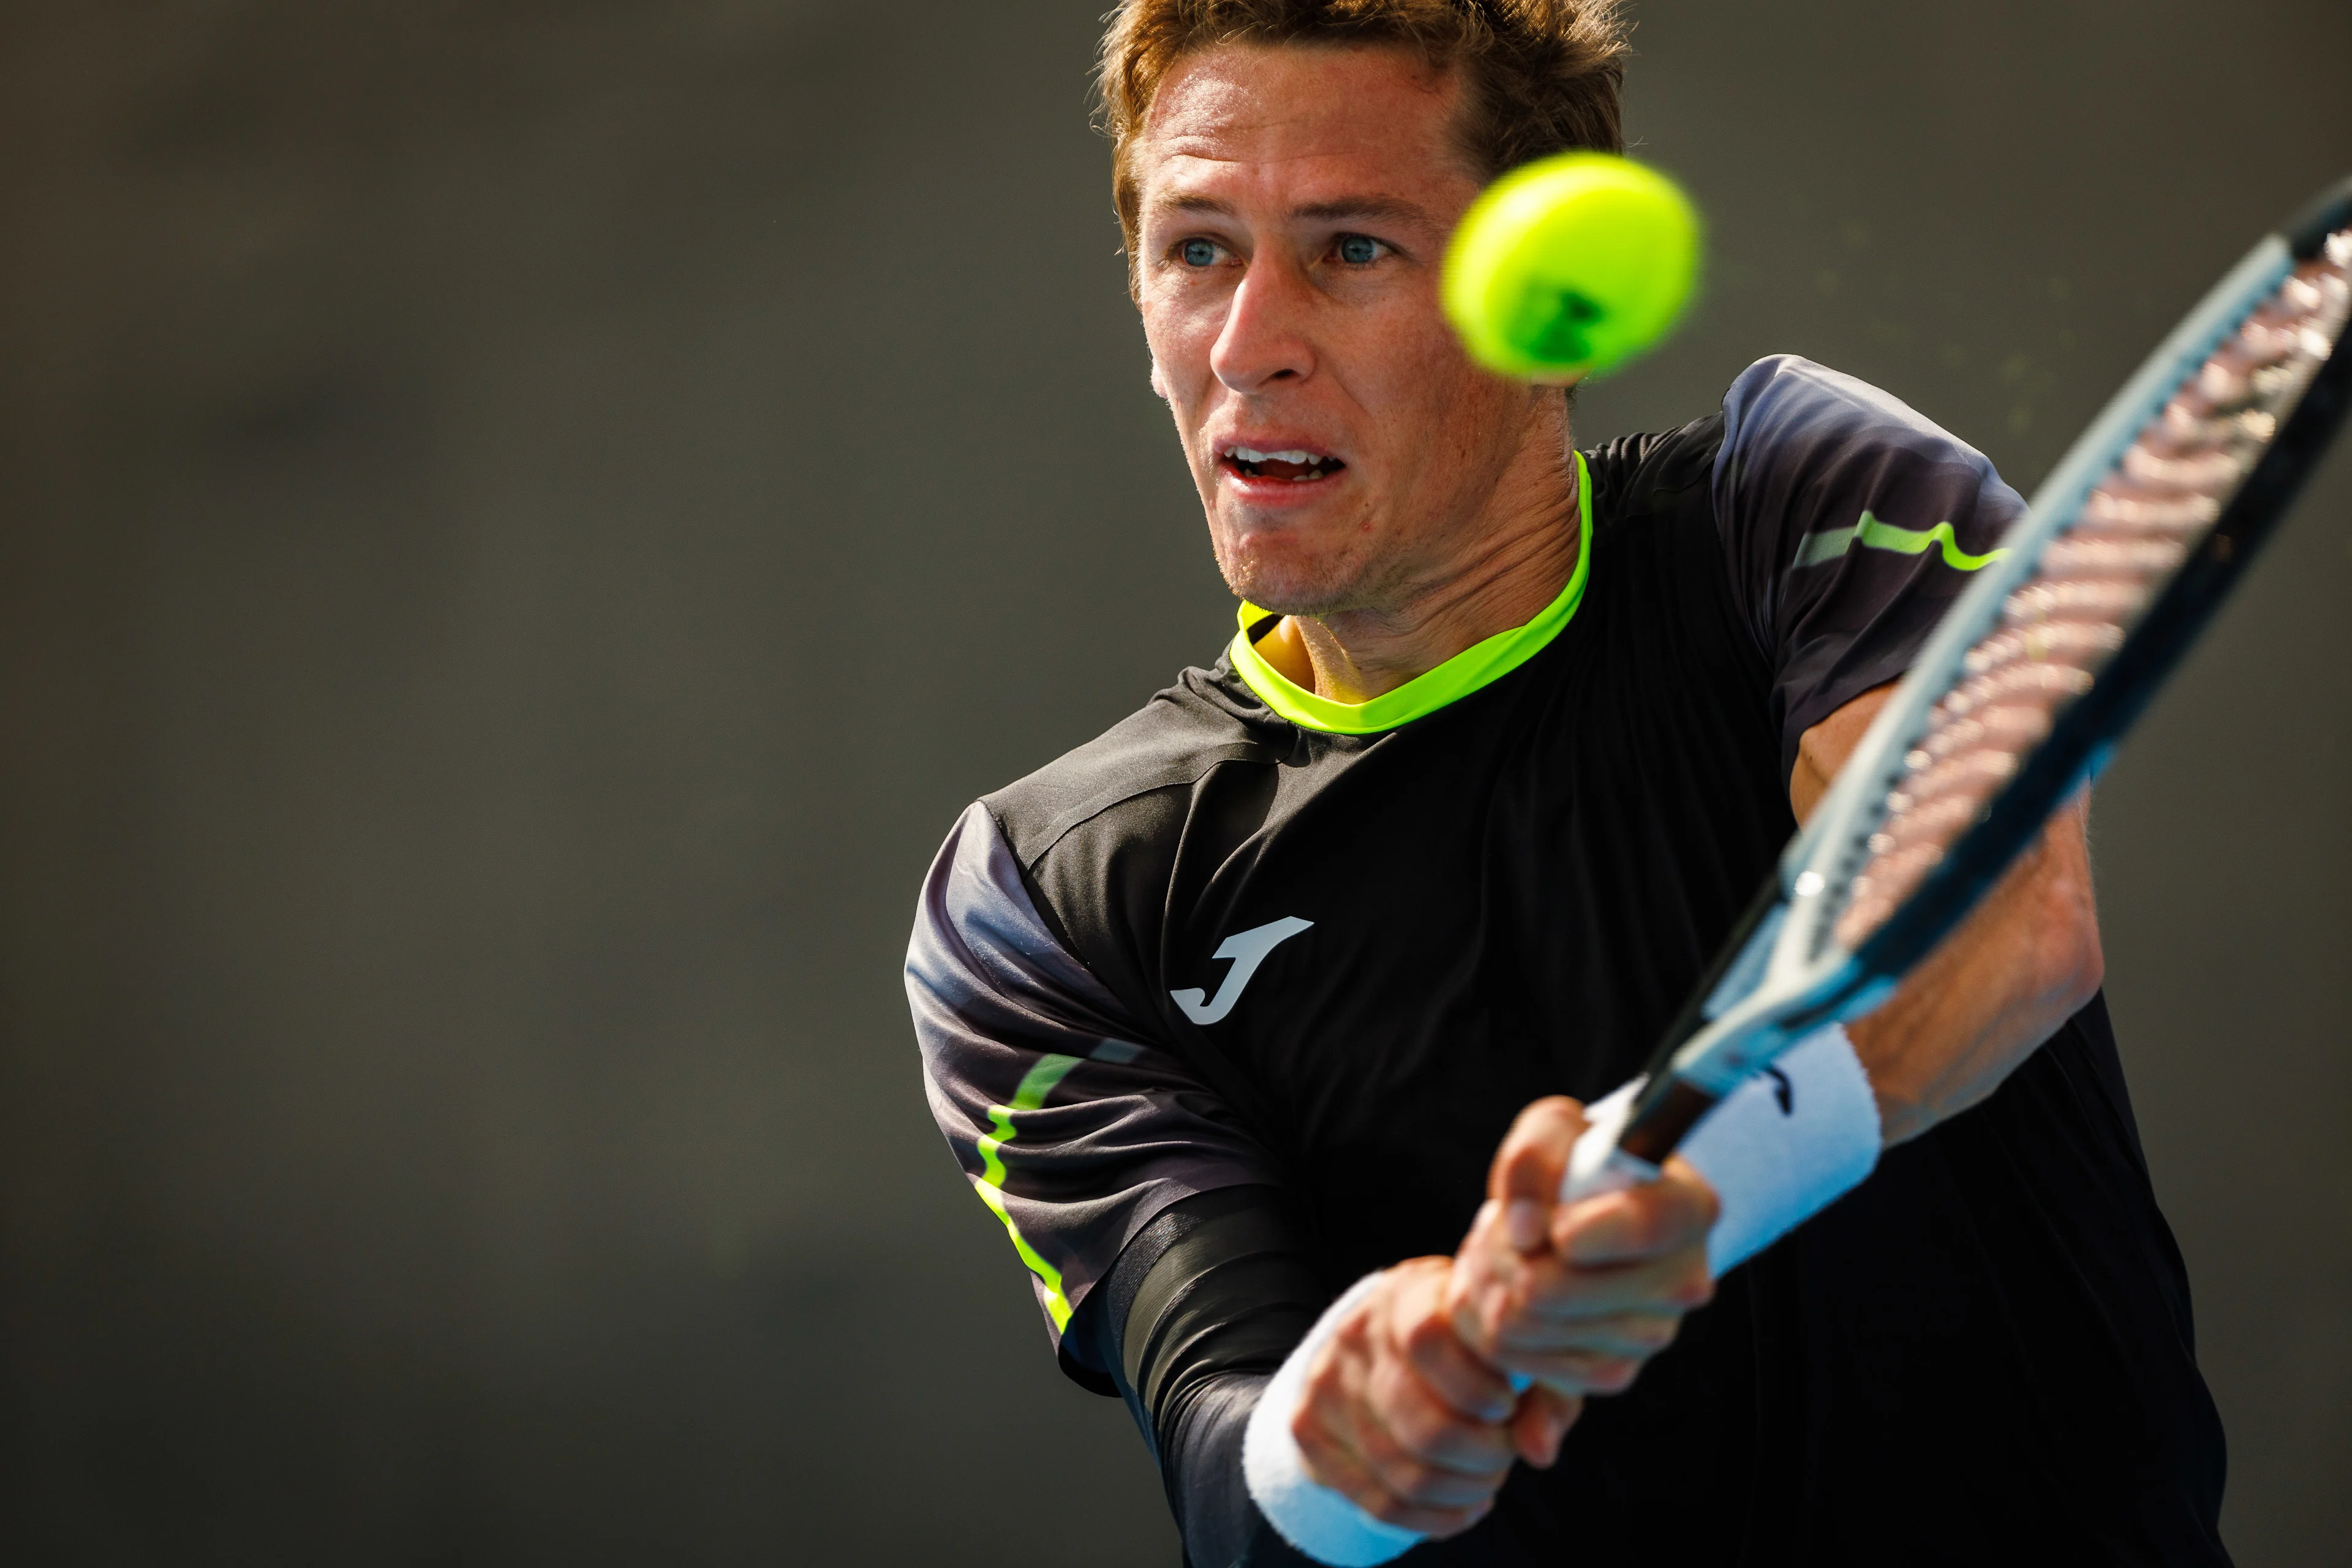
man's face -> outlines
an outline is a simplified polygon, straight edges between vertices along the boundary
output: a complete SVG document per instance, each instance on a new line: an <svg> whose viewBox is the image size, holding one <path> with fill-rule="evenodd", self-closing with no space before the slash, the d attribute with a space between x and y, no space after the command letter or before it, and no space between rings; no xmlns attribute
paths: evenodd
<svg viewBox="0 0 2352 1568"><path fill-rule="evenodd" d="M1206 510L1220 569L1234 590L1267 609L1303 615L1391 608L1475 555L1493 497L1535 428L1558 431L1559 398L1476 370L1443 319L1438 298L1444 243L1481 184L1452 136L1459 84L1400 50L1378 47L1227 46L1185 58L1161 85L1131 156L1139 191L1139 298L1159 388L1169 400Z"/></svg>

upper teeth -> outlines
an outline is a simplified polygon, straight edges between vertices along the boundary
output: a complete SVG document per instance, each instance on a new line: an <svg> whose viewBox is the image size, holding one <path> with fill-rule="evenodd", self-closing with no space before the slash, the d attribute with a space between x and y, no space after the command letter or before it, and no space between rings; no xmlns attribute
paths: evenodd
<svg viewBox="0 0 2352 1568"><path fill-rule="evenodd" d="M1231 456L1240 461L1254 463L1278 461L1303 465L1322 461L1318 455L1296 449L1267 452L1242 447L1231 448Z"/></svg>

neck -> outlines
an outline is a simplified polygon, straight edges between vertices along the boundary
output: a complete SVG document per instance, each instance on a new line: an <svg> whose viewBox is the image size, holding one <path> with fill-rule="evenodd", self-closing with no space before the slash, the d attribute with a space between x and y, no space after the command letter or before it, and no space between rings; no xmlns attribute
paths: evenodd
<svg viewBox="0 0 2352 1568"><path fill-rule="evenodd" d="M1359 704L1393 690L1485 639L1528 622L1558 596L1575 567L1580 547L1576 473L1564 427L1557 442L1524 449L1487 511L1487 526L1475 531L1463 550L1384 603L1314 616L1287 616L1256 643L1260 653L1287 679L1333 701Z"/></svg>

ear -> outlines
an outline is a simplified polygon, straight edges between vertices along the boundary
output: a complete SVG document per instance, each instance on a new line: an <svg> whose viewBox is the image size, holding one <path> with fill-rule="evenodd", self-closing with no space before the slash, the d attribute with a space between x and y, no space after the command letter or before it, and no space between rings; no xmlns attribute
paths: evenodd
<svg viewBox="0 0 2352 1568"><path fill-rule="evenodd" d="M1164 382L1160 368L1155 355L1152 359L1150 379L1150 389L1155 395L1165 401L1170 401L1170 395Z"/></svg>

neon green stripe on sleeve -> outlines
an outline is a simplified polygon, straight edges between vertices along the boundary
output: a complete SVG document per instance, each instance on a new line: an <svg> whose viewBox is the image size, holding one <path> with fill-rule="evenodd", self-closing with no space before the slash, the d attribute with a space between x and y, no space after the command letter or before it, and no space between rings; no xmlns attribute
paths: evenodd
<svg viewBox="0 0 2352 1568"><path fill-rule="evenodd" d="M1022 1234L1005 1206L1003 1189L1007 1173L999 1152L1017 1135L1012 1120L1014 1112L1039 1109L1059 1082L1083 1058L1061 1054L1045 1054L1021 1081L1010 1105L992 1105L987 1108L993 1132L978 1138L976 1145L983 1163L983 1173L974 1184L981 1199L1004 1225L1019 1257L1045 1286L1046 1307L1057 1332L1066 1328L1073 1310L1064 1292L1060 1272L1039 1255Z"/></svg>
<svg viewBox="0 0 2352 1568"><path fill-rule="evenodd" d="M1360 704L1337 702L1295 684L1267 663L1253 644L1253 630L1271 614L1245 602L1239 611L1240 628L1229 647L1234 671L1272 710L1297 725L1324 732L1359 735L1381 732L1433 712L1500 679L1541 651L1566 627L1580 605L1589 574L1592 539L1591 486L1585 458L1580 451L1576 457L1580 537L1576 563L1561 593L1529 622L1485 639L1391 691Z"/></svg>
<svg viewBox="0 0 2352 1568"><path fill-rule="evenodd" d="M1959 548L1953 524L1946 520L1925 531L1908 530L1882 521L1866 510L1854 527L1822 531L1806 536L1801 547L1796 564L1801 569L1839 559L1855 545L1908 555L1922 555L1932 546L1939 546L1944 565L1958 571L1973 572L2007 555L2006 548L1996 548L1982 554L1969 554Z"/></svg>

